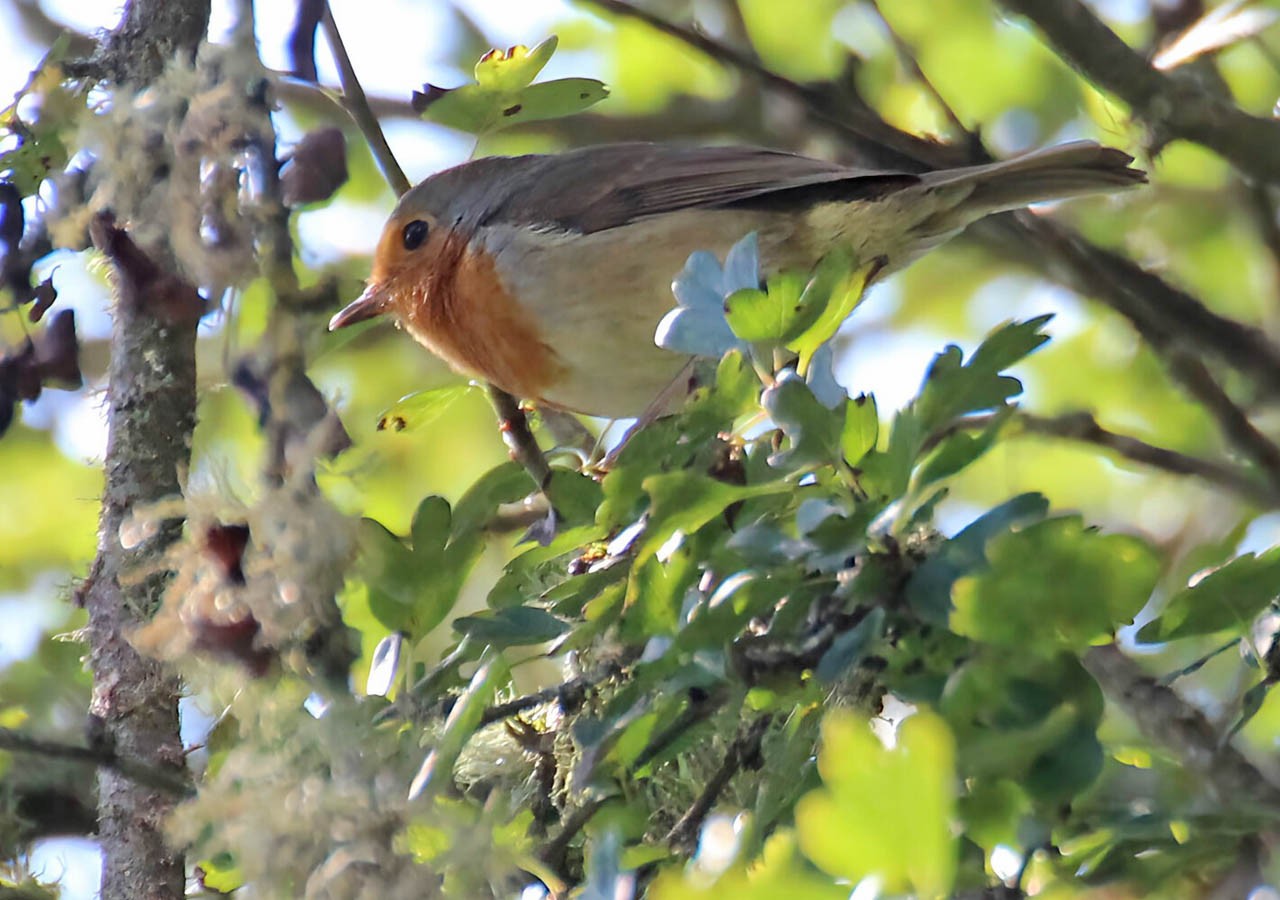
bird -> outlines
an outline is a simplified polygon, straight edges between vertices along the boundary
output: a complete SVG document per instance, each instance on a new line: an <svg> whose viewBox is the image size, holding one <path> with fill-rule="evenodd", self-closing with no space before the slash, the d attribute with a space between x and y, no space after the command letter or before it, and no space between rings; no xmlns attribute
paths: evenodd
<svg viewBox="0 0 1280 900"><path fill-rule="evenodd" d="M684 370L689 359L655 345L656 325L675 304L671 282L695 250L722 254L751 231L757 235L762 273L808 269L830 252L843 247L859 265L875 260L881 277L901 269L980 218L1035 203L1133 187L1147 179L1129 154L1089 141L1075 141L986 164L920 173L856 168L779 150L746 146L696 146L635 142L589 146L555 154L479 158L431 175L400 197L379 238L364 293L331 318L330 331L385 314L457 372L486 381L517 398L560 410L612 419L641 416Z"/></svg>

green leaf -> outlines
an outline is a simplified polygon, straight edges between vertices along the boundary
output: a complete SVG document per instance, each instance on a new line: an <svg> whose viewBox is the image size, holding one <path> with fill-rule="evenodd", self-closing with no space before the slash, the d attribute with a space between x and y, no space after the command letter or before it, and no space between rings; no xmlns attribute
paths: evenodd
<svg viewBox="0 0 1280 900"><path fill-rule="evenodd" d="M1020 837L1018 827L1024 816L1032 810L1027 796L1015 780L1003 778L974 778L969 781L969 789L959 800L958 812L966 837L989 851L999 844L1018 845Z"/></svg>
<svg viewBox="0 0 1280 900"><path fill-rule="evenodd" d="M963 354L959 347L952 345L936 356L926 376L925 384L915 406L925 431L931 431L944 425L957 416L995 408L1022 392L1022 384L1015 378L999 373L1031 353L1050 338L1039 330L1053 316L1043 315L1024 322L1011 322L994 331L975 351L968 363L963 363Z"/></svg>
<svg viewBox="0 0 1280 900"><path fill-rule="evenodd" d="M886 893L912 892L931 897L947 893L955 877L956 847L950 832L954 806L954 744L945 722L926 710L909 717L899 728L896 749L886 749L866 723L841 710L829 712L823 725L819 765L825 788L808 794L796 804L795 819L800 848L819 868L852 884L872 875L881 879Z"/></svg>
<svg viewBox="0 0 1280 900"><path fill-rule="evenodd" d="M679 615L686 591L694 582L699 573L694 556L689 550L686 542L665 561L650 557L632 568L625 601L624 613L620 625L620 635L626 643L643 644L650 636L675 634L679 624Z"/></svg>
<svg viewBox="0 0 1280 900"><path fill-rule="evenodd" d="M799 354L798 372L803 375L807 373L810 361L817 349L831 339L864 298L870 281L882 266L879 261L871 261L855 269L852 257L846 251L837 251L827 255L818 264L797 303L803 311L793 324L804 327L802 332L786 339L788 348Z"/></svg>
<svg viewBox="0 0 1280 900"><path fill-rule="evenodd" d="M0 169L23 197L34 195L47 176L66 167L71 155L65 137L75 131L77 117L84 113L83 86L77 90L69 89L61 64L68 56L71 42L69 33L63 32L55 40L47 54L32 72L28 81L14 96L14 102L0 112L0 128L14 139L7 150L0 152ZM19 110L30 106L29 98L38 98L38 111L33 122L20 118Z"/></svg>
<svg viewBox="0 0 1280 900"><path fill-rule="evenodd" d="M599 482L584 473L561 468L553 468L546 492L559 517L557 531L593 523L597 509L602 501L603 493Z"/></svg>
<svg viewBox="0 0 1280 900"><path fill-rule="evenodd" d="M430 495L418 505L411 528L412 548L375 521L363 520L360 531L361 545L360 570L369 590L369 607L375 618L391 631L399 631L416 640L437 627L453 608L467 578L484 547L485 529L500 504L521 499L531 487L526 473L517 464L509 463L493 468L474 483L452 510L445 499Z"/></svg>
<svg viewBox="0 0 1280 900"><path fill-rule="evenodd" d="M770 277L764 291L751 288L741 289L729 295L724 302L725 317L734 334L743 341L753 342L783 343L807 329L822 311L826 299L817 292L806 290L806 277L795 272L783 272Z"/></svg>
<svg viewBox="0 0 1280 900"><path fill-rule="evenodd" d="M510 669L500 653L491 649L486 649L468 685L456 699L441 731L410 786L409 795L410 800L446 789L445 785L452 785L453 766L465 745L479 725L484 709L493 703L498 689L510 681Z"/></svg>
<svg viewBox="0 0 1280 900"><path fill-rule="evenodd" d="M639 565L652 556L678 530L690 535L722 514L726 508L735 503L752 498L782 493L793 489L786 482L777 482L743 486L726 483L698 473L683 471L647 477L643 482L643 488L651 498L648 525L635 553L635 566Z"/></svg>
<svg viewBox="0 0 1280 900"><path fill-rule="evenodd" d="M521 500L533 491L533 484L527 472L518 463L508 462L491 469L478 479L463 495L454 506L452 518L452 542L457 543L463 539L477 535L489 524L500 505Z"/></svg>
<svg viewBox="0 0 1280 900"><path fill-rule="evenodd" d="M1024 787L1033 798L1045 804L1064 804L1094 783L1101 771L1104 760L1104 752L1093 727L1080 724L1035 760L1025 776Z"/></svg>
<svg viewBox="0 0 1280 900"><path fill-rule="evenodd" d="M879 433L879 415L874 396L863 394L848 401L845 407L845 416L840 438L841 453L846 463L851 466L857 466L869 452L875 449Z"/></svg>
<svg viewBox="0 0 1280 900"><path fill-rule="evenodd" d="M576 114L605 98L609 92L602 82L585 78L567 78L532 84L533 80L549 60L559 40L553 35L531 50L519 44L505 51L491 50L482 57L475 67L475 83L454 89L444 89L428 86L425 93L414 93L414 108L425 118L438 124L479 135L487 134L516 125Z"/></svg>
<svg viewBox="0 0 1280 900"><path fill-rule="evenodd" d="M396 432L414 431L432 424L456 401L467 394L479 393L475 385L469 384L453 385L411 393L402 398L378 415L377 431L390 430Z"/></svg>
<svg viewBox="0 0 1280 900"><path fill-rule="evenodd" d="M379 622L392 631L402 631L416 635L418 630L414 627L415 608L422 594L416 563L411 549L379 523L371 519L363 519L360 524L358 534L361 549L358 572L368 585L370 609Z"/></svg>
<svg viewBox="0 0 1280 900"><path fill-rule="evenodd" d="M516 45L505 50L491 49L482 56L474 68L475 81L480 86L497 91L514 91L530 85L550 60L558 45L558 36L552 35L531 49L523 45Z"/></svg>
<svg viewBox="0 0 1280 900"><path fill-rule="evenodd" d="M487 610L477 614L456 619L452 625L456 631L475 640L499 647L530 645L544 643L559 637L571 629L569 624L545 611L534 607L518 606L494 610Z"/></svg>
<svg viewBox="0 0 1280 900"><path fill-rule="evenodd" d="M414 515L411 526L411 534L414 554L422 554L432 552L438 554L442 552L449 539L452 516L450 505L443 497L432 495L421 501Z"/></svg>
<svg viewBox="0 0 1280 900"><path fill-rule="evenodd" d="M869 498L886 503L902 496L908 489L915 462L923 444L924 436L918 416L910 406L896 413L891 428L888 444L884 452L873 449L865 454L857 467L860 485Z"/></svg>
<svg viewBox="0 0 1280 900"><path fill-rule="evenodd" d="M1280 546L1256 556L1252 553L1239 556L1217 569L1196 579L1193 584L1174 595L1158 618L1146 624L1138 633L1138 640L1145 642L1163 642L1196 635L1210 634L1229 629L1245 633L1253 620L1280 595Z"/></svg>
<svg viewBox="0 0 1280 900"><path fill-rule="evenodd" d="M243 871L237 866L233 853L223 852L200 861L197 865L201 872L200 882L210 890L228 894L243 886L245 880Z"/></svg>
<svg viewBox="0 0 1280 900"><path fill-rule="evenodd" d="M731 294L724 302L725 317L735 335L740 339L751 342L776 341L785 330L785 311L777 300L765 291L746 287Z"/></svg>
<svg viewBox="0 0 1280 900"><path fill-rule="evenodd" d="M843 421L836 413L822 405L802 378L792 370L785 370L774 384L763 392L760 403L788 438L788 448L773 454L769 457L769 465L794 472L816 466L829 465L839 458Z"/></svg>
<svg viewBox="0 0 1280 900"><path fill-rule="evenodd" d="M1041 799L1061 804L1090 785L1097 774L1095 732L1106 705L1100 689L1074 653L1062 651L1054 655L1011 654L1004 648L987 647L963 663L951 675L938 705L957 738L959 771L964 779L1009 778ZM1072 750L1081 752L1081 760L1070 760Z"/></svg>
<svg viewBox="0 0 1280 900"><path fill-rule="evenodd" d="M1059 647L1080 651L1129 622L1147 602L1162 568L1159 555L1145 540L1129 535L1105 535L1084 526L1079 516L1066 516L1042 521L996 537L986 544L987 568L957 580L951 592L955 607L950 622L957 633L999 645L1033 651L1052 652Z"/></svg>
<svg viewBox="0 0 1280 900"><path fill-rule="evenodd" d="M938 624L946 623L951 612L953 584L963 575L986 564L985 549L988 541L1019 524L1040 519L1047 513L1048 501L1041 494L1030 493L1017 496L984 514L947 542L914 572L905 590L909 604L924 620Z"/></svg>
<svg viewBox="0 0 1280 900"><path fill-rule="evenodd" d="M915 486L918 490L963 470L982 456L993 446L1003 426L1013 411L1013 407L1003 407L980 432L958 431L946 437L928 456L915 479Z"/></svg>
<svg viewBox="0 0 1280 900"><path fill-rule="evenodd" d="M1268 682L1264 681L1251 687L1246 691L1241 700L1241 712L1229 731L1227 737L1231 738L1247 725L1250 720L1261 710L1271 686Z"/></svg>

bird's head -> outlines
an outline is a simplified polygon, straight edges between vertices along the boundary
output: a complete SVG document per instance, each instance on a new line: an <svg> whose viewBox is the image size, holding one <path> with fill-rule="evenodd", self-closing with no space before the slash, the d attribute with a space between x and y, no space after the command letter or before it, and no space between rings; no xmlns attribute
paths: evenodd
<svg viewBox="0 0 1280 900"><path fill-rule="evenodd" d="M389 312L399 319L406 319L411 305L425 302L435 275L449 258L450 230L411 191L402 199L384 227L374 254L370 277L362 294L336 314L329 322L330 332Z"/></svg>

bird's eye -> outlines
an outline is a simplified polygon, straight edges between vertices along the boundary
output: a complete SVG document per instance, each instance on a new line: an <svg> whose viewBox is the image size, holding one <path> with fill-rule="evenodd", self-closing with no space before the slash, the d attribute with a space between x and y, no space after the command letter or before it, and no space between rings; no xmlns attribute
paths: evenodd
<svg viewBox="0 0 1280 900"><path fill-rule="evenodd" d="M425 241L429 232L428 223L422 220L413 220L404 226L402 234L403 247L407 250L412 251L418 249Z"/></svg>

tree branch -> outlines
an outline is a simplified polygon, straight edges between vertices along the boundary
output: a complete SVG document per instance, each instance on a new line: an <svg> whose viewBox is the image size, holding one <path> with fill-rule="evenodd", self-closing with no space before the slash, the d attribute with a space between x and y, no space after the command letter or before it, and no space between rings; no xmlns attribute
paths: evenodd
<svg viewBox="0 0 1280 900"><path fill-rule="evenodd" d="M0 749L19 753L36 755L51 759L59 759L106 769L130 779L140 785L171 794L176 797L186 797L194 795L193 785L183 770L177 771L171 766L157 766L140 759L133 759L120 755L108 746L93 748L37 738L8 728L0 728Z"/></svg>
<svg viewBox="0 0 1280 900"><path fill-rule="evenodd" d="M1156 149L1177 138L1193 141L1211 149L1256 181L1280 184L1280 121L1248 114L1223 97L1214 94L1186 76L1157 71L1079 0L998 0L1002 6L1033 21L1058 54L1088 80L1126 101L1135 115L1151 129Z"/></svg>
<svg viewBox="0 0 1280 900"><path fill-rule="evenodd" d="M765 733L772 721L772 714L765 714L748 723L743 723L737 736L729 748L724 759L694 802L669 831L663 841L678 853L690 853L694 849L703 821L720 794L738 772L744 768L757 769L761 763L761 746Z"/></svg>
<svg viewBox="0 0 1280 900"><path fill-rule="evenodd" d="M594 688L603 682L620 674L622 670L621 664L607 664L591 676L581 676L536 692L488 707L481 716L478 728L506 719L525 711L554 701L567 713L572 713L580 706L588 689Z"/></svg>
<svg viewBox="0 0 1280 900"><path fill-rule="evenodd" d="M919 171L921 159L943 160L935 168L965 164L967 153L963 149L926 139L890 126L849 85L830 83L804 85L773 72L754 57L691 28L674 23L623 0L583 0L587 4L610 14L638 20L663 33L676 38L715 60L750 75L769 88L798 102L817 120L849 141L863 165Z"/></svg>
<svg viewBox="0 0 1280 900"><path fill-rule="evenodd" d="M1175 475L1192 476L1235 493L1250 503L1280 507L1280 489L1269 486L1239 467L1157 446L1133 437L1110 431L1100 426L1092 414L1084 411L1052 417L1045 417L1019 411L1011 421L1028 433L1090 443L1111 451L1128 460ZM987 427L995 418L994 413L960 418L950 427L930 438L929 445L934 446L942 439L957 430L975 430Z"/></svg>
<svg viewBox="0 0 1280 900"><path fill-rule="evenodd" d="M1235 808L1265 807L1273 811L1280 808L1280 789L1231 744L1224 744L1207 719L1196 709L1185 702L1170 688L1161 684L1121 651L1115 644L1091 648L1081 660L1110 699L1133 719L1144 736L1175 753L1186 767L1204 779L1221 801Z"/></svg>
<svg viewBox="0 0 1280 900"><path fill-rule="evenodd" d="M1175 377L1183 386L1212 416L1226 439L1246 458L1255 463L1271 485L1272 491L1280 490L1280 448L1254 426L1243 409L1234 402L1200 360L1183 351L1170 358L1170 367Z"/></svg>

